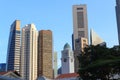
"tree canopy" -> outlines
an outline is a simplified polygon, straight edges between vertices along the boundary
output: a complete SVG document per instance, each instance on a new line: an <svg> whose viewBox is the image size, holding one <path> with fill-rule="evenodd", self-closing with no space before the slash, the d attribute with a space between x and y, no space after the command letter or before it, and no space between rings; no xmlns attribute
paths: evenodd
<svg viewBox="0 0 120 80"><path fill-rule="evenodd" d="M118 74L119 76L120 74L120 46L111 48L107 48L106 46L101 46L99 45L95 46L91 45L89 46L85 48L84 47L84 52L78 56L79 61L80 65L78 73L79 73L81 78L84 80L97 80L95 79L108 80L114 78L114 75Z"/></svg>

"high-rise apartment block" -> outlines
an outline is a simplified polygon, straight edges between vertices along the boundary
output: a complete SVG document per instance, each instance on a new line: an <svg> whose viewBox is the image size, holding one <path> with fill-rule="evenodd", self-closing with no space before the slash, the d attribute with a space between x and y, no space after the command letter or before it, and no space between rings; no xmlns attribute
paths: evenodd
<svg viewBox="0 0 120 80"><path fill-rule="evenodd" d="M72 49L71 49L69 44L67 42L64 46L63 50L62 51L62 56L61 61L62 67L61 65L62 69L62 74L70 73L74 73L74 55Z"/></svg>
<svg viewBox="0 0 120 80"><path fill-rule="evenodd" d="M9 39L8 43L7 58L7 71L17 71L19 74L20 66L20 33L21 35L20 30L20 21L19 20L15 20L11 26L10 31Z"/></svg>
<svg viewBox="0 0 120 80"><path fill-rule="evenodd" d="M81 51L83 51L83 49L87 44L88 46L88 27L87 12L87 8L85 4L84 5L82 4L80 5L73 5L73 28L72 43L74 52L75 60L75 72L77 72L79 67L79 63L77 57L80 53L81 55Z"/></svg>
<svg viewBox="0 0 120 80"><path fill-rule="evenodd" d="M117 22L118 34L119 46L120 44L120 0L116 0L116 14Z"/></svg>
<svg viewBox="0 0 120 80"><path fill-rule="evenodd" d="M37 48L38 36L38 32L34 24L30 24L26 25L26 26L22 28L22 34L21 49L21 60L20 73L23 79L26 80L36 80L37 78L37 66L38 68L37 63Z"/></svg>
<svg viewBox="0 0 120 80"><path fill-rule="evenodd" d="M53 48L52 43L53 45L52 40L52 32L49 30L41 30L40 32L39 30L38 44L38 76L41 77L39 76L44 76L51 79L53 78L53 70L52 57L53 50L52 46Z"/></svg>

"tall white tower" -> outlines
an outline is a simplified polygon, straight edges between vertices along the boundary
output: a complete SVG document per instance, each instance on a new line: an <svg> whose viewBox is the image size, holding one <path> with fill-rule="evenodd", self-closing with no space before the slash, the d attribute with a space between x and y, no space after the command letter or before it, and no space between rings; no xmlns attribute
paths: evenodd
<svg viewBox="0 0 120 80"><path fill-rule="evenodd" d="M74 73L74 57L72 49L71 49L69 44L67 42L64 46L64 48L62 52L62 56L61 60L62 66L62 74L70 73Z"/></svg>
<svg viewBox="0 0 120 80"><path fill-rule="evenodd" d="M21 49L21 60L20 73L23 79L24 77L24 80L36 80L37 78L37 47L38 37L38 33L36 29L34 24L30 24L26 25L23 29L22 27L22 34Z"/></svg>

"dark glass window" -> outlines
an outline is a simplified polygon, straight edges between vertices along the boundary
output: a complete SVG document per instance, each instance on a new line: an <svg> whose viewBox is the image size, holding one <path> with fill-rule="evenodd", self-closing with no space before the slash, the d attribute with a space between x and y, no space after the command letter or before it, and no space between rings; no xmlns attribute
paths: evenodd
<svg viewBox="0 0 120 80"><path fill-rule="evenodd" d="M84 37L85 37L85 32L83 31L78 31L78 36L79 38Z"/></svg>
<svg viewBox="0 0 120 80"><path fill-rule="evenodd" d="M81 41L78 39L74 40L78 43Z"/></svg>
<svg viewBox="0 0 120 80"><path fill-rule="evenodd" d="M20 34L20 31L16 31L17 34Z"/></svg>
<svg viewBox="0 0 120 80"><path fill-rule="evenodd" d="M67 62L67 60L68 59L64 58L64 62Z"/></svg>
<svg viewBox="0 0 120 80"><path fill-rule="evenodd" d="M77 10L83 10L83 8L77 8Z"/></svg>
<svg viewBox="0 0 120 80"><path fill-rule="evenodd" d="M77 12L77 20L78 28L84 28L84 17L83 12Z"/></svg>

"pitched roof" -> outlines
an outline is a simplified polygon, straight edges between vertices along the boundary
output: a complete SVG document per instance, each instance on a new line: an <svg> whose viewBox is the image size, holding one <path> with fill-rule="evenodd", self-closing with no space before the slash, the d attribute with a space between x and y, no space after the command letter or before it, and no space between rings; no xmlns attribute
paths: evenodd
<svg viewBox="0 0 120 80"><path fill-rule="evenodd" d="M4 75L10 73L11 72L17 75L17 76L21 76L20 75L17 71L8 71L6 72L0 72L0 75Z"/></svg>
<svg viewBox="0 0 120 80"><path fill-rule="evenodd" d="M17 71L9 71L5 72L0 72L0 80L2 79L3 80L3 79L6 80L22 80L20 76Z"/></svg>
<svg viewBox="0 0 120 80"><path fill-rule="evenodd" d="M63 74L59 75L56 79L66 78L77 77L80 75L76 73L69 73L67 74Z"/></svg>
<svg viewBox="0 0 120 80"><path fill-rule="evenodd" d="M4 75L5 74L9 72L0 72L0 75Z"/></svg>

